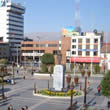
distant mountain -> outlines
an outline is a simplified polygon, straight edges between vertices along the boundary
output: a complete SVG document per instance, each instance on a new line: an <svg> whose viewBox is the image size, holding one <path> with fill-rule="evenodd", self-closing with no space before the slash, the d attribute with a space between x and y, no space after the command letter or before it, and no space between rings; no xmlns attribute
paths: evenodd
<svg viewBox="0 0 110 110"><path fill-rule="evenodd" d="M26 33L25 36L26 37L33 39L34 41L38 41L37 35L38 36L40 37L40 41L54 41L61 40L62 34L61 32L35 32L31 33ZM104 32L104 42L107 43L105 42L110 43L110 32Z"/></svg>
<svg viewBox="0 0 110 110"><path fill-rule="evenodd" d="M38 41L37 35L38 37L39 35L40 41L52 41L61 40L62 34L61 32L34 32L32 33L27 33L23 36L33 39L34 41Z"/></svg>

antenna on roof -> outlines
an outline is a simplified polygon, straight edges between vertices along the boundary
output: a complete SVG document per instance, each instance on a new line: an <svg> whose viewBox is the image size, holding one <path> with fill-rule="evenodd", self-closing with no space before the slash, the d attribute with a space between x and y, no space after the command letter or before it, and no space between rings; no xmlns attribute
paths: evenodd
<svg viewBox="0 0 110 110"><path fill-rule="evenodd" d="M80 20L79 22L80 18L80 7L79 9L80 5L80 0L76 0L75 7L75 25L76 29L78 27L80 27Z"/></svg>

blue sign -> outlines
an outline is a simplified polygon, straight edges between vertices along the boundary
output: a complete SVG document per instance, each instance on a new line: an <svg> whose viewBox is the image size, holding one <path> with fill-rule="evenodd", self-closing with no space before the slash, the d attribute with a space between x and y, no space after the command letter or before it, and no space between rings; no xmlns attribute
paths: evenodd
<svg viewBox="0 0 110 110"><path fill-rule="evenodd" d="M78 51L90 51L97 52L99 50L95 49L78 49Z"/></svg>

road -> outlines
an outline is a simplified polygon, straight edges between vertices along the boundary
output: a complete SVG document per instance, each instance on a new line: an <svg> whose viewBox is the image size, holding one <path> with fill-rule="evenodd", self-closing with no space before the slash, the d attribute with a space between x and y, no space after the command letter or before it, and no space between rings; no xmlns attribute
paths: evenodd
<svg viewBox="0 0 110 110"><path fill-rule="evenodd" d="M22 73L17 74L16 77L16 84L14 85L6 85L5 88L5 94L8 98L6 99L8 100L0 101L0 110L7 110L7 106L8 108L9 104L12 104L14 109L15 110L20 110L20 108L25 106L26 105L32 110L65 110L69 107L70 103L70 99L52 99L46 98L35 96L33 96L33 92L34 84L36 81L37 88L40 89L47 88L48 84L48 82L47 77L45 80L45 77L41 78L33 76L32 76L28 74L25 80L21 77L24 73L20 72ZM95 108L102 109L106 110L107 103L107 99L103 96L98 96L97 93L97 87L100 82L102 78L100 77L93 77L89 79L88 79L90 83L91 81L90 89L88 90L87 99L87 105L92 108ZM82 108L83 104L83 97L79 97L81 98L73 98L74 101L78 100L78 109L76 110L80 110ZM82 82L82 88L84 88L84 78L80 78L80 80L78 81ZM78 89L79 87L80 86L76 87Z"/></svg>

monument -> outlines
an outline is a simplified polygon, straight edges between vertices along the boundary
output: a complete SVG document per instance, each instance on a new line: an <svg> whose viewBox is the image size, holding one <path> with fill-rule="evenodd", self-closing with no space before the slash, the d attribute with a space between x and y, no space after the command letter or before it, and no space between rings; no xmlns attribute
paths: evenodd
<svg viewBox="0 0 110 110"><path fill-rule="evenodd" d="M56 91L62 91L64 87L64 81L65 83L64 79L65 81L64 69L62 65L57 65L54 67L54 71L53 82L53 87L55 90Z"/></svg>
<svg viewBox="0 0 110 110"><path fill-rule="evenodd" d="M53 87L55 91L62 91L64 87L65 81L65 75L64 68L61 64L61 53L58 53L58 57L57 55L58 61L58 65L55 65L54 69L53 82Z"/></svg>

